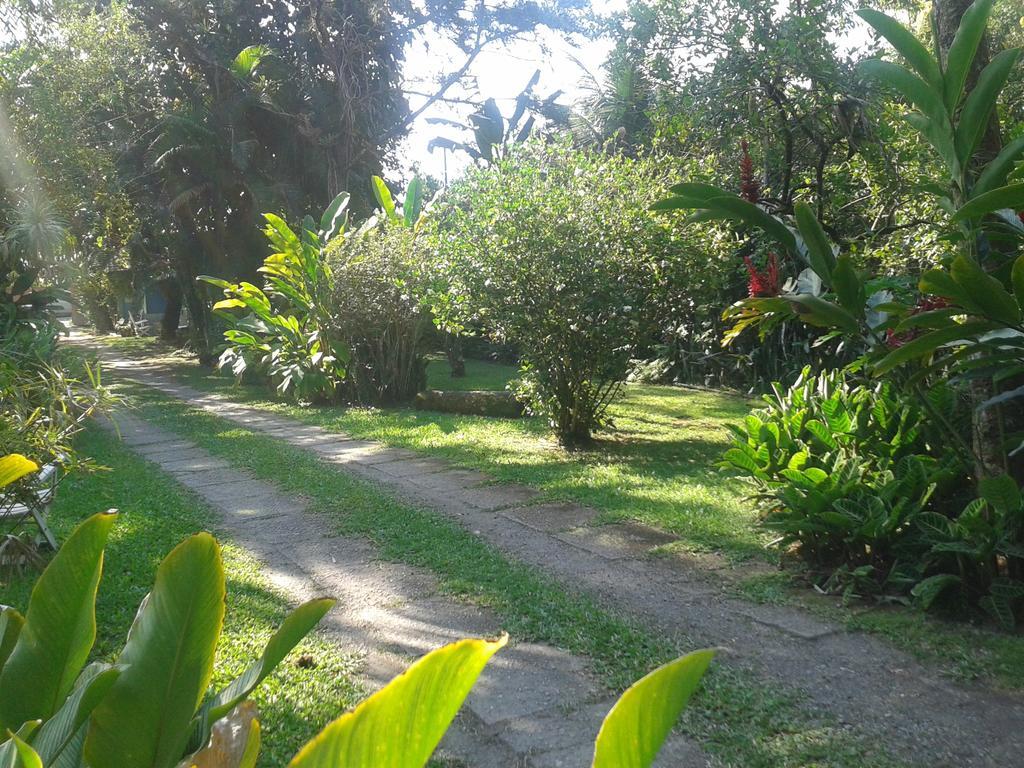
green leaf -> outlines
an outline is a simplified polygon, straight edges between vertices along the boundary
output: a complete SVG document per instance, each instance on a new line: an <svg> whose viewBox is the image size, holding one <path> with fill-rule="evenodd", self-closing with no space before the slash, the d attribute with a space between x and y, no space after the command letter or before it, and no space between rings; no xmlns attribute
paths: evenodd
<svg viewBox="0 0 1024 768"><path fill-rule="evenodd" d="M407 189L403 205L403 213L405 226L410 228L414 226L419 218L422 207L423 185L422 181L418 176L414 176L410 182Z"/></svg>
<svg viewBox="0 0 1024 768"><path fill-rule="evenodd" d="M2 670L14 647L18 637L24 625L24 618L18 611L9 607L5 607L0 610L0 670Z"/></svg>
<svg viewBox="0 0 1024 768"><path fill-rule="evenodd" d="M869 59L860 63L859 67L866 76L877 80L895 90L908 102L913 105L924 115L940 126L948 124L948 114L943 104L941 94L919 77L901 65L876 59Z"/></svg>
<svg viewBox="0 0 1024 768"><path fill-rule="evenodd" d="M0 489L15 482L26 475L36 471L40 468L37 463L19 454L11 454L0 457Z"/></svg>
<svg viewBox="0 0 1024 768"><path fill-rule="evenodd" d="M889 42L893 47L918 73L926 82L935 88L942 88L942 76L937 61L925 46L912 32L890 16L870 8L863 8L856 11L858 15Z"/></svg>
<svg viewBox="0 0 1024 768"><path fill-rule="evenodd" d="M994 0L976 0L963 15L958 29L947 53L944 77L944 99L947 109L952 113L959 103L978 47L985 31Z"/></svg>
<svg viewBox="0 0 1024 768"><path fill-rule="evenodd" d="M329 725L297 754L289 764L290 768L382 768L422 768L430 758L488 660L507 642L507 635L496 641L462 640L429 653L375 694Z"/></svg>
<svg viewBox="0 0 1024 768"><path fill-rule="evenodd" d="M781 244L791 252L796 252L796 240L792 232L780 221L757 206L735 195L712 198L706 202L707 209L718 214L722 218L743 222L758 228Z"/></svg>
<svg viewBox="0 0 1024 768"><path fill-rule="evenodd" d="M825 285L830 286L832 282L832 272L835 267L836 261L832 246L812 209L806 203L797 203L795 207L795 216L799 230L807 248L807 257L810 265L822 280Z"/></svg>
<svg viewBox="0 0 1024 768"><path fill-rule="evenodd" d="M105 768L171 768L180 759L191 734L190 724L212 676L214 654L224 615L225 578L219 547L211 535L201 532L178 545L158 567L154 587L138 613L118 662L125 668L108 695L92 715L85 746L86 761Z"/></svg>
<svg viewBox="0 0 1024 768"><path fill-rule="evenodd" d="M273 50L269 46L261 45L250 45L240 51L231 64L231 71L237 76L241 78L246 78L251 76L254 69L258 66L262 59L273 54Z"/></svg>
<svg viewBox="0 0 1024 768"><path fill-rule="evenodd" d="M381 177L374 175L372 178L372 184L375 197L377 201L390 221L395 221L398 217L396 212L395 205L392 195L386 183Z"/></svg>
<svg viewBox="0 0 1024 768"><path fill-rule="evenodd" d="M213 699L209 713L209 722L213 722L224 716L233 709L255 689L291 651L321 620L326 613L336 604L336 599L322 598L308 601L291 612L268 642L260 659L249 667Z"/></svg>
<svg viewBox="0 0 1024 768"><path fill-rule="evenodd" d="M989 213L1003 209L1019 210L1024 209L1024 181L997 188L974 197L962 206L953 216L953 221L960 221L979 218Z"/></svg>
<svg viewBox="0 0 1024 768"><path fill-rule="evenodd" d="M18 764L19 768L43 768L43 764L39 756L35 750L15 734L12 739L16 749L18 757Z"/></svg>
<svg viewBox="0 0 1024 768"><path fill-rule="evenodd" d="M912 340L888 353L874 368L874 375L879 376L906 362L930 355L938 348L961 340L967 340L979 334L992 330L994 327L991 323L983 321L969 321L952 327L936 330Z"/></svg>
<svg viewBox="0 0 1024 768"><path fill-rule="evenodd" d="M120 668L102 664L93 664L85 669L77 682L76 687L60 709L48 720L42 726L33 741L33 746L38 752L45 765L50 765L68 747L91 713L107 694L121 672Z"/></svg>
<svg viewBox="0 0 1024 768"><path fill-rule="evenodd" d="M990 275L975 261L963 255L959 255L953 261L950 271L951 276L967 295L975 306L980 308L985 317L1006 325L1012 325L1020 321L1020 309L1015 299L1005 289L1000 281Z"/></svg>
<svg viewBox="0 0 1024 768"><path fill-rule="evenodd" d="M53 558L34 586L30 598L24 624L13 650L0 674L0 728L15 728L28 720L49 718L61 707L81 671L95 640L95 597L102 569L104 547L117 513L109 512L94 515L79 525Z"/></svg>
<svg viewBox="0 0 1024 768"><path fill-rule="evenodd" d="M1011 277L1011 281L1016 298L1019 306L1024 310L1024 255L1022 255L1015 260L1012 268Z"/></svg>
<svg viewBox="0 0 1024 768"><path fill-rule="evenodd" d="M786 294L783 298L792 304L800 319L807 323L815 326L841 330L848 333L855 333L860 329L855 317L841 307L829 301L810 294Z"/></svg>
<svg viewBox="0 0 1024 768"><path fill-rule="evenodd" d="M832 276L833 288L841 306L856 316L862 316L866 302L866 293L864 285L857 272L849 255L842 255L837 260Z"/></svg>
<svg viewBox="0 0 1024 768"><path fill-rule="evenodd" d="M341 192L335 197L322 214L320 225L320 236L323 243L327 243L331 239L344 232L348 218L348 207L351 197L348 192Z"/></svg>
<svg viewBox="0 0 1024 768"><path fill-rule="evenodd" d="M911 591L911 595L916 598L918 603L926 611L944 591L953 586L961 583L961 578L953 574L938 574L925 579L914 586Z"/></svg>
<svg viewBox="0 0 1024 768"><path fill-rule="evenodd" d="M987 501L994 509L1003 514L1014 512L1020 509L1022 500L1020 491L1015 481L1006 474L997 477L983 478L978 485L979 495Z"/></svg>
<svg viewBox="0 0 1024 768"><path fill-rule="evenodd" d="M956 131L956 147L959 160L962 166L966 167L986 132L999 95L1020 54L1020 49L1008 49L996 55L980 74L977 83L968 96L960 113Z"/></svg>
<svg viewBox="0 0 1024 768"><path fill-rule="evenodd" d="M660 749L690 698L698 687L715 653L710 649L691 653L656 669L635 683L625 691L605 718L596 740L592 768L647 768L654 762Z"/></svg>

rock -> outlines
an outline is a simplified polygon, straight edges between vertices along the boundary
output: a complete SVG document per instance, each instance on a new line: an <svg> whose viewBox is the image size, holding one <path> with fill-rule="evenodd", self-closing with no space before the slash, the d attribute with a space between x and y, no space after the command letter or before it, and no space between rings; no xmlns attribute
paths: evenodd
<svg viewBox="0 0 1024 768"><path fill-rule="evenodd" d="M517 418L523 416L524 406L511 393L503 391L487 391L483 390L463 391L424 390L417 395L415 405L417 409L472 415L509 418Z"/></svg>

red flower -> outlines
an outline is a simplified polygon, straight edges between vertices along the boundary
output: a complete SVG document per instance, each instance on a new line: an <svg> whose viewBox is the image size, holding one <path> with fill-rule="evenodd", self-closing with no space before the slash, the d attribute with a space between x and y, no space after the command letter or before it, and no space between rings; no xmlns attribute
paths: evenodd
<svg viewBox="0 0 1024 768"><path fill-rule="evenodd" d="M1024 223L1024 211L1020 211L1022 212L1018 212L1018 218L1022 221L1020 222Z"/></svg>
<svg viewBox="0 0 1024 768"><path fill-rule="evenodd" d="M742 140L741 145L743 153L740 164L741 197L751 203L756 204L760 201L760 185L754 174L753 162L748 150L749 146L747 140Z"/></svg>
<svg viewBox="0 0 1024 768"><path fill-rule="evenodd" d="M779 265L777 255L772 251L768 257L767 264L764 271L758 270L749 256L743 256L748 274L748 288L750 297L761 297L776 296L780 293Z"/></svg>
<svg viewBox="0 0 1024 768"><path fill-rule="evenodd" d="M911 311L909 315L916 315L921 313L945 308L950 306L950 302L946 298L938 296L921 296L915 306ZM897 333L892 329L887 329L886 334L886 344L891 348L897 348L919 336L918 329L911 329L902 333Z"/></svg>

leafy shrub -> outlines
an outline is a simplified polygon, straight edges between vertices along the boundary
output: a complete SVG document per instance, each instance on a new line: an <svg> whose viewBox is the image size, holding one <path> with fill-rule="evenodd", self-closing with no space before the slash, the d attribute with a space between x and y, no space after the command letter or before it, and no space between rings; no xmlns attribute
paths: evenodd
<svg viewBox="0 0 1024 768"><path fill-rule="evenodd" d="M281 394L319 400L333 400L345 375L348 351L332 333L331 274L323 254L324 246L332 237L344 233L347 222L348 193L341 193L325 211L318 230L310 217L304 223L300 234L296 234L283 219L273 214L265 214L267 224L264 233L276 251L265 260L260 272L265 276L264 290L246 282L235 284L205 275L201 279L223 290L225 298L215 304L213 309L229 326L224 335L227 345L219 360L219 367L230 369L239 379L249 371L265 375Z"/></svg>
<svg viewBox="0 0 1024 768"><path fill-rule="evenodd" d="M33 766L66 765L112 768L254 768L262 737L255 707L245 699L332 607L333 599L312 600L295 610L269 642L263 656L217 694L207 693L224 612L225 577L217 544L208 534L198 534L179 545L159 566L155 585L136 617L126 645L115 664L84 664L95 637L95 599L105 543L116 514L94 516L79 526L34 587L25 617L10 607L0 610L0 725L7 738L0 743L0 764ZM429 653L356 708L330 724L291 760L290 768L346 765L350 768L422 768L431 757L488 660L508 642L505 635L497 640L462 640ZM696 690L715 652L703 649L661 666L630 687L608 713L595 740L594 768L650 767L684 707ZM0 457L0 487L38 468L21 456Z"/></svg>
<svg viewBox="0 0 1024 768"><path fill-rule="evenodd" d="M433 215L437 273L443 276L444 289L434 300L434 310L446 327L480 327L497 342L514 344L520 353L524 376L519 394L535 412L545 415L563 445L588 443L594 430L603 425L608 404L614 399L637 351L656 331L661 299L665 295L670 261L679 245L673 229L646 214L648 191L665 182L665 173L656 162L576 150L565 144L531 143L519 148L488 169L475 169L453 187Z"/></svg>
<svg viewBox="0 0 1024 768"><path fill-rule="evenodd" d="M756 496L764 512L763 525L778 534L777 544L784 547L798 546L802 556L817 566L873 566L881 577L889 577L896 562L911 562L921 550L914 523L922 514L933 509L935 494L945 498L965 479L965 467L954 458L935 459L944 449L922 408L913 400L899 394L890 383L851 384L847 374L836 371L813 376L809 367L787 391L774 384L774 394L763 396L768 407L750 414L741 425L732 425L733 445L723 456L723 465L743 471L758 491ZM932 394L934 407L954 411L954 400L950 390L936 389Z"/></svg>
<svg viewBox="0 0 1024 768"><path fill-rule="evenodd" d="M385 221L350 237L335 239L326 252L331 271L332 333L347 349L346 389L349 397L359 402L379 404L411 401L426 385L425 335L432 325L429 314L421 309L423 279L417 249L417 232L412 228Z"/></svg>

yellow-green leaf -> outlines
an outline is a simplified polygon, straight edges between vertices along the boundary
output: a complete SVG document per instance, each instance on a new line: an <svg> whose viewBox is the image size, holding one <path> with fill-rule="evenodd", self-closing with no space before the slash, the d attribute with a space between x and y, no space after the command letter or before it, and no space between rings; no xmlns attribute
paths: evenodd
<svg viewBox="0 0 1024 768"><path fill-rule="evenodd" d="M104 547L117 513L96 514L80 524L56 554L33 587L24 621L13 650L0 674L0 728L16 728L28 719L48 719L63 705L85 663L95 639L95 597L102 569Z"/></svg>
<svg viewBox="0 0 1024 768"><path fill-rule="evenodd" d="M595 744L593 768L646 768L651 765L686 704L696 690L714 655L713 650L701 650L687 655L655 670L634 684L623 694L604 720Z"/></svg>
<svg viewBox="0 0 1024 768"><path fill-rule="evenodd" d="M221 630L225 605L225 578L219 546L210 534L200 533L179 544L158 567L154 587L137 616L118 662L125 668L106 698L93 712L85 745L87 763L106 768L169 768L179 761L190 738L192 719L206 691L212 674L215 648Z"/></svg>
<svg viewBox="0 0 1024 768"><path fill-rule="evenodd" d="M422 768L431 756L487 662L507 641L507 635L495 641L476 639L459 641L429 653L375 694L329 725L292 759L291 768Z"/></svg>
<svg viewBox="0 0 1024 768"><path fill-rule="evenodd" d="M26 475L39 470L38 464L31 460L20 454L11 454L0 457L0 489L15 482Z"/></svg>

